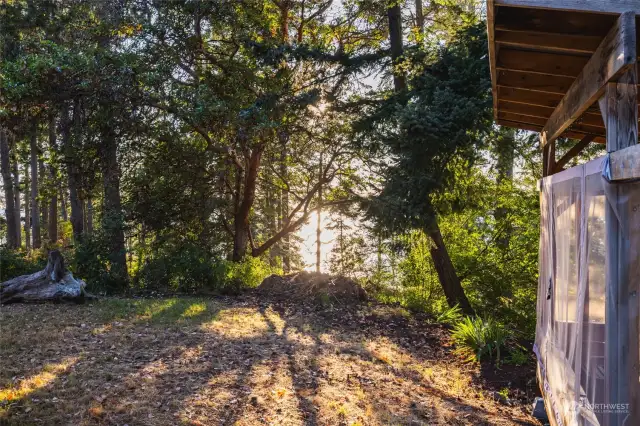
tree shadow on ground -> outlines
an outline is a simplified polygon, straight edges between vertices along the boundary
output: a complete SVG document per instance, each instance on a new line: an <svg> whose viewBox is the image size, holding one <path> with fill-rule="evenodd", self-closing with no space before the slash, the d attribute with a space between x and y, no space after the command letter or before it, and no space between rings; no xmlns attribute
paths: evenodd
<svg viewBox="0 0 640 426"><path fill-rule="evenodd" d="M434 334L438 329L428 327L426 332L405 317L358 308L322 309L298 309L285 304L239 298L219 300L155 301L127 305L129 301L118 302L104 312L100 306L54 308L44 307L34 316L22 317L20 308L3 320L18 327L34 326L21 340L0 336L0 348L15 344L4 357L14 362L17 377L0 389L18 389L26 381L43 374L45 364L60 365L71 357L74 361L63 368L51 368L46 381L32 381L29 389L0 404L0 424L73 424L86 425L127 424L131 425L208 424L390 424L518 424L519 420L491 412L491 407L482 409L430 383L408 365L440 362L444 349ZM29 346L40 348L34 365L23 362L28 358ZM59 330L48 340L42 339L47 330ZM385 359L385 350L391 351L398 359Z"/></svg>

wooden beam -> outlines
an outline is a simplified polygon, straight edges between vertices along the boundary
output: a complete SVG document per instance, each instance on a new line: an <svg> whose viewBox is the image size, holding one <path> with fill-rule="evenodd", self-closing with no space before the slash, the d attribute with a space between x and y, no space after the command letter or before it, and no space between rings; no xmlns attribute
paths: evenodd
<svg viewBox="0 0 640 426"><path fill-rule="evenodd" d="M542 130L542 126L539 126L526 123L521 123L498 118L495 120L496 124L507 127L516 128L522 130L538 133ZM580 140L587 134L574 131L568 131L563 134L563 136L571 139ZM595 136L594 142L601 144L606 144L606 139L602 136Z"/></svg>
<svg viewBox="0 0 640 426"><path fill-rule="evenodd" d="M497 86L501 87L541 92L564 96L575 80L573 77L553 76L514 70L499 70L497 74Z"/></svg>
<svg viewBox="0 0 640 426"><path fill-rule="evenodd" d="M495 0L495 6L505 6L514 7L571 11L588 12L606 14L619 14L630 11L636 14L640 14L640 3L636 0L564 0L560 1L556 0Z"/></svg>
<svg viewBox="0 0 640 426"><path fill-rule="evenodd" d="M550 107L529 105L513 102L506 101L500 100L498 106L499 112L506 112L519 114L548 119L554 109Z"/></svg>
<svg viewBox="0 0 640 426"><path fill-rule="evenodd" d="M630 147L616 151L610 153L609 160L610 179L613 181L620 181L640 179L640 145L637 144Z"/></svg>
<svg viewBox="0 0 640 426"><path fill-rule="evenodd" d="M525 123L543 127L546 121L544 118L529 116L528 115L512 113L503 111L498 111L498 118L509 121Z"/></svg>
<svg viewBox="0 0 640 426"><path fill-rule="evenodd" d="M530 91L526 89L508 87L498 86L498 103L505 101L515 103L520 103L526 105L547 107L554 108L559 104L563 97L562 95L553 93ZM600 111L597 105L592 105L585 113L598 115Z"/></svg>
<svg viewBox="0 0 640 426"><path fill-rule="evenodd" d="M494 12L495 24L495 29L503 31L532 32L581 36L594 36L603 38L615 22L617 15L602 15L586 12L509 7L496 7ZM558 4L563 0L551 0Z"/></svg>
<svg viewBox="0 0 640 426"><path fill-rule="evenodd" d="M493 0L487 0L487 30L489 49L489 70L491 73L491 92L493 95L493 119L498 118L498 89L497 84L498 80L496 66L496 50L494 20L493 12L494 8L493 4Z"/></svg>
<svg viewBox="0 0 640 426"><path fill-rule="evenodd" d="M509 121L520 122L540 126L544 130L544 125L548 122L546 118L530 116L528 115L506 112L499 110L498 113L498 118ZM602 137L606 136L605 128L581 123L582 124L574 124L569 130L586 134L591 134Z"/></svg>
<svg viewBox="0 0 640 426"><path fill-rule="evenodd" d="M497 86L502 87L509 87L542 92L564 95L576 78L563 76L554 76L531 73L525 71L505 70L499 70L497 78Z"/></svg>
<svg viewBox="0 0 640 426"><path fill-rule="evenodd" d="M525 89L516 88L498 87L498 99L503 100L531 105L543 106L555 108L563 98L563 95L551 93L530 91Z"/></svg>
<svg viewBox="0 0 640 426"><path fill-rule="evenodd" d="M541 118L545 120L545 124L553 112L554 108L542 106L529 105L518 103L500 100L498 106L498 112L507 112L531 116ZM588 125L603 128L605 127L603 119L598 112L587 111L577 120L578 124Z"/></svg>
<svg viewBox="0 0 640 426"><path fill-rule="evenodd" d="M587 135L570 149L567 153L556 162L554 173L557 173L563 170L563 169L569 162L583 151L596 137L592 135Z"/></svg>
<svg viewBox="0 0 640 426"><path fill-rule="evenodd" d="M580 74L589 60L589 57L564 55L555 53L545 53L504 48L498 53L496 68L500 70L507 70L522 71L553 76L576 77Z"/></svg>
<svg viewBox="0 0 640 426"><path fill-rule="evenodd" d="M636 45L635 14L628 12L622 14L570 88L549 119L542 132L549 143L558 137L596 101L601 97L608 82L615 80L627 70L636 68ZM637 115L637 105L634 109Z"/></svg>
<svg viewBox="0 0 640 426"><path fill-rule="evenodd" d="M499 30L495 32L495 42L503 46L542 50L559 53L565 53L590 56L597 48L603 38L596 36L583 36L560 34L553 34L533 32L520 32Z"/></svg>

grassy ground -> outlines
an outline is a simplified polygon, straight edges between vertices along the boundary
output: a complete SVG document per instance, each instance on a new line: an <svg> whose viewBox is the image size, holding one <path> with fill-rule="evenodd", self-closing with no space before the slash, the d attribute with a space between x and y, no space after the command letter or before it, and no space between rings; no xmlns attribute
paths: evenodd
<svg viewBox="0 0 640 426"><path fill-rule="evenodd" d="M494 401L492 387L507 388L510 383L486 382L479 368L460 363L451 355L446 330L409 317L401 309L381 306L346 307L318 310L275 302L269 303L247 296L227 299L104 300L88 305L15 305L0 307L0 424L103 425L216 425L220 424L329 425L498 425L535 424L522 405L506 406Z"/></svg>

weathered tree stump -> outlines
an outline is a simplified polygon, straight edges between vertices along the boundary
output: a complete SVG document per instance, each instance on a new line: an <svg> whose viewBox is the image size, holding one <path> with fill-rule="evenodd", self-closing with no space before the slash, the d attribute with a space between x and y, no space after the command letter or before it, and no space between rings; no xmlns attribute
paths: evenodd
<svg viewBox="0 0 640 426"><path fill-rule="evenodd" d="M65 268L63 255L57 250L49 252L48 262L44 270L29 275L25 275L0 283L0 304L5 304L19 302L73 301L79 302L84 301L87 296L85 291L86 283L73 277L72 273Z"/></svg>

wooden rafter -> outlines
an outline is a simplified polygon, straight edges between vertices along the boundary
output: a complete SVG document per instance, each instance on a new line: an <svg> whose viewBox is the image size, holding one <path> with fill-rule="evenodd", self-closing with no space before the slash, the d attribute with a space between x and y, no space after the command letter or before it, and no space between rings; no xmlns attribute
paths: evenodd
<svg viewBox="0 0 640 426"><path fill-rule="evenodd" d="M505 101L501 100L499 103L499 111L504 112L515 113L544 119L545 124L554 111L552 107L537 106ZM579 120L581 124L598 127L602 128L603 132L605 125L602 116L596 111L587 111Z"/></svg>
<svg viewBox="0 0 640 426"><path fill-rule="evenodd" d="M499 70L509 70L563 77L577 77L584 68L589 60L589 57L579 56L570 56L553 53L536 52L502 48L498 54L496 68Z"/></svg>
<svg viewBox="0 0 640 426"><path fill-rule="evenodd" d="M632 66L636 66L636 51L635 12L625 12L617 19L615 24L574 82L549 119L543 130L544 138L548 143L556 139L597 100L602 96L608 82L615 80Z"/></svg>
<svg viewBox="0 0 640 426"><path fill-rule="evenodd" d="M595 52L601 41L601 37L593 36L581 36L561 34L552 34L536 32L506 31L499 30L495 34L495 42L503 46L507 46L539 50L543 49L551 52L572 54L577 55L589 55Z"/></svg>
<svg viewBox="0 0 640 426"><path fill-rule="evenodd" d="M616 19L616 15L604 15L584 12L570 12L559 10L532 9L513 7L495 7L495 31L533 32L540 33L570 35L578 37L604 37L611 27ZM563 0L551 0L558 4Z"/></svg>
<svg viewBox="0 0 640 426"><path fill-rule="evenodd" d="M502 87L528 90L563 95L567 92L569 88L575 79L571 77L553 76L530 73L525 71L505 70L499 70L497 78L497 86Z"/></svg>
<svg viewBox="0 0 640 426"><path fill-rule="evenodd" d="M534 132L538 133L542 130L542 126L532 124L516 122L498 118L494 121L499 125L508 127L517 128ZM585 135L590 133L586 132L581 133L574 130L566 131L563 136L573 139L581 140ZM603 136L595 136L594 142L602 144L606 143L606 138Z"/></svg>
<svg viewBox="0 0 640 426"><path fill-rule="evenodd" d="M630 11L640 15L640 3L636 0L564 0L560 1L556 0L495 0L495 5L536 9L545 9L554 10L587 12L606 14L619 14Z"/></svg>
<svg viewBox="0 0 640 426"><path fill-rule="evenodd" d="M498 98L501 100L506 100L512 102L516 102L531 105L545 106L555 108L560 101L562 100L563 96L562 94L547 93L548 92L538 93L519 88L514 88L498 87Z"/></svg>
<svg viewBox="0 0 640 426"><path fill-rule="evenodd" d="M503 111L499 111L497 116L501 119L514 122L526 123L538 126L543 129L548 120L542 117L538 117L522 114L512 113ZM571 128L571 130L586 134L591 134L604 137L606 134L604 126L597 126L586 124L574 124Z"/></svg>

